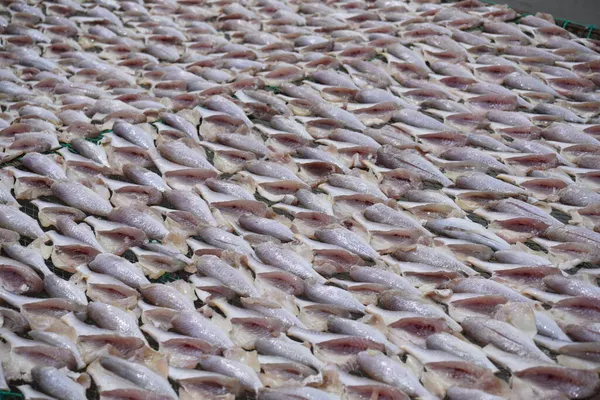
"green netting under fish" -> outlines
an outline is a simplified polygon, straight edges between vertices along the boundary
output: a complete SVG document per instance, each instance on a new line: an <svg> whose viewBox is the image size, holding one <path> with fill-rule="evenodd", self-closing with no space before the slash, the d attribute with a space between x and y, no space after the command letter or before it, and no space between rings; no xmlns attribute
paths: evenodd
<svg viewBox="0 0 600 400"><path fill-rule="evenodd" d="M2 400L7 399L5 400L14 399L21 399L24 397L21 393L9 391L0 391L0 400Z"/></svg>

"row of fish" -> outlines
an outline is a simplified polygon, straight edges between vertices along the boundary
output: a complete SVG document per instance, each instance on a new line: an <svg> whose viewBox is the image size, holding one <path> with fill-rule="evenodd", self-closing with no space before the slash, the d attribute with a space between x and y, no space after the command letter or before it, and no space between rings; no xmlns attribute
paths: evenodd
<svg viewBox="0 0 600 400"><path fill-rule="evenodd" d="M2 390L19 390L26 399L330 399L586 399L600 392L600 126L600 42L576 37L547 15L521 16L510 8L471 0L442 4L438 1L206 1L202 0L92 1L55 0L46 2L14 1L0 7L0 162L0 269Z"/></svg>

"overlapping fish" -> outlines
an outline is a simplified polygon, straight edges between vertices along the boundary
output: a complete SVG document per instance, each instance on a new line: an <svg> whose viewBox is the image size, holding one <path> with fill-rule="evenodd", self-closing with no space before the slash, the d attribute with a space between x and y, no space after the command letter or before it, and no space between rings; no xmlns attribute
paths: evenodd
<svg viewBox="0 0 600 400"><path fill-rule="evenodd" d="M0 25L0 390L18 392L26 399L86 400L257 399L266 400L410 400L587 399L600 394L600 41L578 37L544 14L522 16L508 7L471 0L444 3L439 0L130 0L1 1Z"/></svg>

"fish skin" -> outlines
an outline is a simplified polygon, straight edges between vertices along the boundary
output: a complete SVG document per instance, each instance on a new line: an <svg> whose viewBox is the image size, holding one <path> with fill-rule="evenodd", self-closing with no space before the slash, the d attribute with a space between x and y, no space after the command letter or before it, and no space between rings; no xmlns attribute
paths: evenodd
<svg viewBox="0 0 600 400"><path fill-rule="evenodd" d="M230 250L244 254L252 254L253 250L247 242L240 237L218 228L212 227L207 227L199 229L198 236L204 241L209 244L226 250Z"/></svg>
<svg viewBox="0 0 600 400"><path fill-rule="evenodd" d="M574 242L587 244L597 248L600 243L600 234L587 228L578 226L569 225L565 225L560 227L554 226L547 228L544 232L544 236L552 240L564 242Z"/></svg>
<svg viewBox="0 0 600 400"><path fill-rule="evenodd" d="M0 222L0 296L11 308L0 307L1 337L6 343L0 373L0 390L18 387L26 398L85 399L89 373L100 397L154 400L249 397L267 400L403 399L498 400L502 397L588 398L600 390L597 366L600 335L600 269L578 265L600 261L600 94L600 43L558 28L550 15L522 16L513 10L468 0L453 4L438 1L308 2L261 0L257 2L139 2L100 0L88 7L72 0L47 4L8 2L1 14L0 127ZM491 376L502 366L502 378ZM407 352L406 364L397 356Z"/></svg>
<svg viewBox="0 0 600 400"><path fill-rule="evenodd" d="M387 196L380 190L378 186L367 181L360 177L351 176L338 174L333 174L328 177L328 183L332 184L332 185L365 194L373 196L387 201Z"/></svg>
<svg viewBox="0 0 600 400"><path fill-rule="evenodd" d="M492 344L497 347L513 354L545 362L552 362L552 360L536 346L534 342L523 333L511 325L501 321L476 317L468 317L462 321L462 325L466 332L476 339L475 340L483 344Z"/></svg>
<svg viewBox="0 0 600 400"><path fill-rule="evenodd" d="M356 266L352 266L350 270L350 275L355 281L362 282L370 282L385 285L391 288L404 291L408 295L418 297L422 294L416 289L412 285L407 279L391 271L387 271L377 268Z"/></svg>
<svg viewBox="0 0 600 400"><path fill-rule="evenodd" d="M237 184L213 178L209 178L203 183L206 185L212 190L221 193L230 195L241 199L250 200L255 200L254 196L246 190L241 186Z"/></svg>
<svg viewBox="0 0 600 400"><path fill-rule="evenodd" d="M332 400L336 397L334 395L322 390L306 386L305 387L277 388L262 389L256 398L263 400L292 399L319 400Z"/></svg>
<svg viewBox="0 0 600 400"><path fill-rule="evenodd" d="M429 335L426 340L426 345L428 349L444 351L455 355L482 367L493 371L497 371L497 367L490 361L482 350L476 346L447 333L443 332Z"/></svg>
<svg viewBox="0 0 600 400"><path fill-rule="evenodd" d="M106 274L112 276L130 286L137 289L150 283L139 268L123 258L110 254L100 254L89 264L89 268L93 271Z"/></svg>
<svg viewBox="0 0 600 400"><path fill-rule="evenodd" d="M330 215L333 215L333 207L331 203L321 195L316 194L306 189L299 189L295 195L299 202L302 206L317 212L319 212Z"/></svg>
<svg viewBox="0 0 600 400"><path fill-rule="evenodd" d="M503 199L492 205L494 210L511 214L538 219L551 226L560 226L565 225L539 208L523 201L516 199Z"/></svg>
<svg viewBox="0 0 600 400"><path fill-rule="evenodd" d="M89 303L87 309L88 315L99 327L116 331L125 336L132 336L137 337L145 341L146 340L143 334L138 327L138 318L132 313L115 306L94 301Z"/></svg>
<svg viewBox="0 0 600 400"><path fill-rule="evenodd" d="M412 313L429 318L439 318L444 319L451 328L457 331L461 330L461 326L451 318L448 317L442 309L432 304L428 304L417 297L413 298L408 297L403 293L397 290L382 292L378 297L378 303L382 308L393 311L403 311Z"/></svg>
<svg viewBox="0 0 600 400"><path fill-rule="evenodd" d="M333 228L320 229L315 231L315 237L324 242L337 245L363 258L367 259L376 260L379 255L372 247L357 234L347 229L341 227Z"/></svg>
<svg viewBox="0 0 600 400"><path fill-rule="evenodd" d="M156 305L160 307L170 308L179 311L192 311L196 310L193 300L187 297L176 289L174 287L161 284L149 284L140 287L139 290L142 295Z"/></svg>
<svg viewBox="0 0 600 400"><path fill-rule="evenodd" d="M353 114L343 109L328 103L322 101L312 105L312 109L313 113L322 117L332 119L338 121L348 128L361 132L365 130L366 126Z"/></svg>
<svg viewBox="0 0 600 400"><path fill-rule="evenodd" d="M583 207L588 206L595 204L600 203L600 195L585 186L575 183L570 185L569 185L562 189L557 193L562 203L575 206L579 206Z"/></svg>
<svg viewBox="0 0 600 400"><path fill-rule="evenodd" d="M437 233L458 239L462 239L485 245L495 250L506 250L510 249L510 245L504 240L476 223L466 219L456 218L448 218L446 219L434 220L426 222L425 227Z"/></svg>
<svg viewBox="0 0 600 400"><path fill-rule="evenodd" d="M454 147L443 152L440 156L441 157L448 160L459 161L474 161L479 163L499 172L510 173L510 171L508 167L493 157L480 150L466 147Z"/></svg>
<svg viewBox="0 0 600 400"><path fill-rule="evenodd" d="M33 172L35 172L55 180L62 180L67 179L64 169L49 156L34 152L26 154L21 160L24 166Z"/></svg>
<svg viewBox="0 0 600 400"><path fill-rule="evenodd" d="M223 357L206 355L201 358L199 363L202 368L206 370L226 375L238 380L245 389L251 392L257 392L264 386L255 371L250 367L238 361L227 359Z"/></svg>
<svg viewBox="0 0 600 400"><path fill-rule="evenodd" d="M243 110L234 103L226 98L220 95L216 95L208 98L204 101L204 105L211 109L225 113L239 119L244 122L247 126L252 127L253 125L252 121L247 117Z"/></svg>
<svg viewBox="0 0 600 400"><path fill-rule="evenodd" d="M126 206L114 208L108 215L108 219L115 222L119 222L139 229L145 233L151 239L161 240L166 238L170 233L163 223L152 216L145 210L141 210L134 207L128 207Z"/></svg>
<svg viewBox="0 0 600 400"><path fill-rule="evenodd" d="M104 253L104 250L100 243L97 241L93 231L87 224L83 223L78 224L70 218L65 216L58 216L56 219L56 225L59 230L64 234L96 248Z"/></svg>
<svg viewBox="0 0 600 400"><path fill-rule="evenodd" d="M108 370L125 379L139 386L151 391L159 393L173 399L178 399L177 395L167 380L167 379L145 366L140 364L128 361L112 356L104 356L99 359L101 365Z"/></svg>
<svg viewBox="0 0 600 400"><path fill-rule="evenodd" d="M399 43L396 43L387 47L387 51L394 56L410 64L414 64L426 74L432 72L423 59L417 54L410 49L406 47Z"/></svg>
<svg viewBox="0 0 600 400"><path fill-rule="evenodd" d="M183 334L203 340L215 346L220 349L227 349L233 347L233 344L225 332L216 325L209 319L196 311L184 310L174 315L171 322L175 330Z"/></svg>
<svg viewBox="0 0 600 400"><path fill-rule="evenodd" d="M478 389L473 389L455 386L456 387L449 388L446 394L449 400L499 400L504 398L502 397L493 395Z"/></svg>
<svg viewBox="0 0 600 400"><path fill-rule="evenodd" d="M558 293L560 293L575 296L582 296L596 298L600 299L600 287L594 285L574 278L569 278L559 275L552 275L544 278L544 283Z"/></svg>
<svg viewBox="0 0 600 400"><path fill-rule="evenodd" d="M124 176L133 182L140 185L152 187L160 191L160 192L164 192L171 189L170 187L160 175L143 167L137 166L131 164L127 164L122 167Z"/></svg>
<svg viewBox="0 0 600 400"><path fill-rule="evenodd" d="M28 237L32 239L36 239L43 236L44 232L39 225L37 221L27 215L18 209L4 204L0 204L0 227L17 232L19 234Z"/></svg>
<svg viewBox="0 0 600 400"><path fill-rule="evenodd" d="M140 126L136 125L123 121L119 121L114 124L113 128L113 132L124 139L146 150L151 150L155 148L155 145L152 137L150 133L145 130Z"/></svg>
<svg viewBox="0 0 600 400"><path fill-rule="evenodd" d="M271 236L283 242L289 242L294 240L294 232L286 226L274 220L250 215L243 215L239 217L238 222L242 228L260 234Z"/></svg>
<svg viewBox="0 0 600 400"><path fill-rule="evenodd" d="M53 274L49 274L44 277L44 288L49 295L55 298L61 298L72 301L79 304L84 305L88 305L88 300L84 291L73 283L65 280Z"/></svg>
<svg viewBox="0 0 600 400"><path fill-rule="evenodd" d="M198 132L197 128L187 120L181 116L171 113L159 113L159 118L167 124L183 132L192 139L197 142L199 141Z"/></svg>
<svg viewBox="0 0 600 400"><path fill-rule="evenodd" d="M107 167L111 167L107 156L103 148L88 141L84 139L76 137L71 140L71 146L81 155Z"/></svg>
<svg viewBox="0 0 600 400"><path fill-rule="evenodd" d="M493 177L479 172L474 172L457 177L455 185L461 188L476 190L484 192L488 191L493 192L507 193L526 194L526 190Z"/></svg>
<svg viewBox="0 0 600 400"><path fill-rule="evenodd" d="M19 261L35 269L39 273L44 276L52 273L46 264L44 259L39 253L32 249L27 247L24 247L19 244L3 246L3 251L11 258L15 260Z"/></svg>
<svg viewBox="0 0 600 400"><path fill-rule="evenodd" d="M585 144L600 145L600 140L597 139L590 135L586 135L582 130L571 124L563 123L554 123L543 130L542 135L545 139L555 141L568 143Z"/></svg>
<svg viewBox="0 0 600 400"><path fill-rule="evenodd" d="M475 293L495 295L504 297L508 300L515 302L530 302L532 300L508 287L490 279L483 279L479 277L470 277L468 278L459 278L448 283L447 287L457 293Z"/></svg>
<svg viewBox="0 0 600 400"><path fill-rule="evenodd" d="M79 183L64 180L54 182L51 188L52 191L55 196L68 205L78 209L88 214L96 215L106 217L111 212L113 208L109 201L105 199L91 189Z"/></svg>
<svg viewBox="0 0 600 400"><path fill-rule="evenodd" d="M217 222L212 213L207 203L202 198L191 191L175 190L169 190L164 192L164 196L169 203L178 210L190 212L200 220L211 226L217 226Z"/></svg>
<svg viewBox="0 0 600 400"><path fill-rule="evenodd" d="M32 370L32 377L38 386L39 385L44 392L57 398L68 400L83 400L87 398L84 387L70 379L66 374L55 368L51 367L36 366Z"/></svg>
<svg viewBox="0 0 600 400"><path fill-rule="evenodd" d="M407 393L408 395L417 397L421 399L427 399L432 400L436 398L423 387L416 376L405 365L386 356L380 353L366 351L358 354L358 363L361 369L369 376L374 379L391 385L397 387Z"/></svg>
<svg viewBox="0 0 600 400"><path fill-rule="evenodd" d="M320 148L306 147L302 147L295 150L303 157L311 159L315 159L331 163L335 165L345 174L349 173L350 169L339 159L329 152L318 149Z"/></svg>
<svg viewBox="0 0 600 400"><path fill-rule="evenodd" d="M458 271L472 276L475 272L472 270L456 258L433 248L421 245L417 245L411 248L400 250L394 252L394 257L403 261L420 263L439 268L442 270Z"/></svg>
<svg viewBox="0 0 600 400"><path fill-rule="evenodd" d="M192 143L187 143L185 138L175 141L165 142L156 146L161 155L172 162L192 168L197 168L213 170L214 168L212 164L205 158L204 152L199 149Z"/></svg>
<svg viewBox="0 0 600 400"><path fill-rule="evenodd" d="M427 236L430 233L424 229L420 223L409 215L398 211L384 204L380 203L379 204L375 204L367 208L363 212L365 217L371 221L389 225L400 228L414 229L418 230Z"/></svg>
<svg viewBox="0 0 600 400"><path fill-rule="evenodd" d="M328 319L328 329L333 332L343 334L363 337L372 341L384 344L389 355L390 354L397 354L401 352L399 348L388 340L384 333L383 333L375 327L369 325L358 321L333 316Z"/></svg>
<svg viewBox="0 0 600 400"><path fill-rule="evenodd" d="M246 163L246 169L249 171L258 175L270 177L279 179L284 180L290 180L295 181L302 182L301 179L296 176L293 171L279 164L273 162L267 161L258 161L254 162Z"/></svg>
<svg viewBox="0 0 600 400"><path fill-rule="evenodd" d="M388 168L404 168L408 169L416 174L424 180L426 180L438 183L444 186L449 186L454 183L443 174L440 170L427 160L414 151L406 150L399 150L387 145L381 147L377 152L377 162Z"/></svg>
<svg viewBox="0 0 600 400"><path fill-rule="evenodd" d="M356 313L364 313L365 309L365 306L357 300L347 291L337 287L325 285L312 281L307 281L305 284L304 294L311 300L316 302L335 305Z"/></svg>
<svg viewBox="0 0 600 400"><path fill-rule="evenodd" d="M313 268L312 264L303 257L292 250L284 247L265 243L257 245L255 249L257 257L264 263L291 273L304 279L314 279L318 281L322 281L324 280Z"/></svg>
<svg viewBox="0 0 600 400"><path fill-rule="evenodd" d="M215 256L209 255L204 255L196 260L195 265L198 271L207 276L213 277L221 281L229 288L233 290L243 297L258 297L259 294L250 278L241 271L233 267L224 261Z"/></svg>
<svg viewBox="0 0 600 400"><path fill-rule="evenodd" d="M311 367L317 371L320 371L325 365L324 363L315 357L309 349L303 345L282 336L277 338L262 337L257 339L255 343L255 347L258 352L262 354L285 357L289 359Z"/></svg>

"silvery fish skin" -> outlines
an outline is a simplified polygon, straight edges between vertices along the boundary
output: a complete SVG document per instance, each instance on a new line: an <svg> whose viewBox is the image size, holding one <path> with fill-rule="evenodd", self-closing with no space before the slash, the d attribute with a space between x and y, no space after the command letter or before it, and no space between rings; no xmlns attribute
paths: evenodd
<svg viewBox="0 0 600 400"><path fill-rule="evenodd" d="M56 225L58 229L64 234L96 248L101 251L105 251L101 245L97 240L92 230L88 225L84 223L78 224L70 218L62 216L58 216Z"/></svg>
<svg viewBox="0 0 600 400"><path fill-rule="evenodd" d="M458 278L447 283L447 287L458 293L477 293L501 296L514 302L532 302L529 298L504 285L492 280L485 280L478 277L471 277L467 278Z"/></svg>
<svg viewBox="0 0 600 400"><path fill-rule="evenodd" d="M464 320L462 324L467 333L474 336L477 341L483 344L492 344L497 347L504 350L521 356L528 357L547 362L553 361L535 345L532 340L523 333L511 325L501 321L470 317Z"/></svg>
<svg viewBox="0 0 600 400"><path fill-rule="evenodd" d="M82 305L87 305L88 301L85 293L82 289L71 282L63 279L53 274L49 274L44 277L44 286L47 293L51 296L57 298L63 298Z"/></svg>
<svg viewBox="0 0 600 400"><path fill-rule="evenodd" d="M227 359L222 357L206 355L200 359L200 366L206 370L223 374L229 376L238 380L245 389L254 392L258 392L263 386L263 385L255 371L250 367L238 361Z"/></svg>
<svg viewBox="0 0 600 400"><path fill-rule="evenodd" d="M276 221L267 218L263 218L249 215L243 215L239 217L238 222L242 228L260 234L271 236L284 242L291 242L294 238L294 233L286 226Z"/></svg>
<svg viewBox="0 0 600 400"><path fill-rule="evenodd" d="M183 140L166 142L158 146L158 150L162 156L173 162L194 168L213 169L213 165L206 159L204 153L190 144L187 143Z"/></svg>
<svg viewBox="0 0 600 400"><path fill-rule="evenodd" d="M170 385L167 379L158 374L147 367L143 365L123 360L119 358L111 356L105 356L100 358L100 363L104 368L129 381L144 388L170 397L177 400L178 397Z"/></svg>
<svg viewBox="0 0 600 400"><path fill-rule="evenodd" d="M28 153L22 158L22 162L28 169L32 171L56 180L67 179L66 173L63 168L54 161L51 157L37 153Z"/></svg>
<svg viewBox="0 0 600 400"><path fill-rule="evenodd" d="M366 259L376 260L379 254L365 241L357 234L344 228L339 228L329 228L316 230L315 235L318 239L327 243L334 244L339 246Z"/></svg>
<svg viewBox="0 0 600 400"><path fill-rule="evenodd" d="M380 148L377 153L378 157L378 162L384 166L390 168L405 168L411 170L423 179L439 183L444 186L448 186L452 184L452 181L442 174L442 172L427 160L419 155L418 153L408 150L399 151L387 145Z"/></svg>
<svg viewBox="0 0 600 400"><path fill-rule="evenodd" d="M211 227L201 228L197 235L207 243L226 250L230 250L242 253L243 254L251 254L253 251L249 244L241 238L221 229Z"/></svg>
<svg viewBox="0 0 600 400"><path fill-rule="evenodd" d="M374 379L391 385L399 388L408 394L423 399L432 399L436 398L425 389L411 370L400 362L392 359L380 353L374 352L363 352L358 354L358 362L361 369L369 376Z"/></svg>
<svg viewBox="0 0 600 400"><path fill-rule="evenodd" d="M183 311L193 311L195 308L193 300L173 287L159 284L149 284L139 288L141 294L152 303L160 307L170 308L174 310Z"/></svg>
<svg viewBox="0 0 600 400"><path fill-rule="evenodd" d="M266 243L257 246L255 250L257 257L264 263L289 272L304 279L314 279L318 281L323 279L313 268L312 264L302 256L290 249Z"/></svg>
<svg viewBox="0 0 600 400"><path fill-rule="evenodd" d="M455 355L470 361L475 364L496 372L497 367L488 359L484 352L476 346L468 342L459 339L452 335L444 333L430 335L426 340L427 349L441 350Z"/></svg>
<svg viewBox="0 0 600 400"><path fill-rule="evenodd" d="M176 114L170 113L164 113L160 114L161 121L162 120L169 125L185 133L189 137L195 141L199 141L197 128L194 125L184 118Z"/></svg>
<svg viewBox="0 0 600 400"><path fill-rule="evenodd" d="M139 268L126 260L120 257L110 254L100 254L89 264L89 268L93 271L109 275L136 289L143 285L146 285L150 283Z"/></svg>
<svg viewBox="0 0 600 400"><path fill-rule="evenodd" d="M146 186L153 187L162 192L166 191L171 189L162 177L156 173L145 168L129 164L128 164L123 167L124 175L128 178L135 183Z"/></svg>
<svg viewBox="0 0 600 400"><path fill-rule="evenodd" d="M353 266L350 270L350 276L355 280L361 282L370 282L384 285L391 288L405 291L407 295L419 297L421 293L416 289L412 285L407 279L391 271L388 271L376 268L368 267Z"/></svg>
<svg viewBox="0 0 600 400"><path fill-rule="evenodd" d="M46 264L43 257L39 253L32 249L27 247L24 247L18 244L3 247L3 251L11 258L15 260L19 261L35 269L39 273L44 276L52 274L52 273Z"/></svg>
<svg viewBox="0 0 600 400"><path fill-rule="evenodd" d="M388 197L375 185L370 183L359 177L347 176L338 174L334 174L328 177L328 183L329 183L335 186L355 191L361 193L371 195L385 200Z"/></svg>
<svg viewBox="0 0 600 400"><path fill-rule="evenodd" d="M306 297L315 302L335 305L346 309L352 312L363 313L365 309L364 305L357 300L347 291L333 286L323 285L316 282L306 282L304 292Z"/></svg>
<svg viewBox="0 0 600 400"><path fill-rule="evenodd" d="M70 379L66 374L55 368L51 367L45 367L37 366L32 371L32 376L34 380L41 388L45 392L54 397L69 400L82 400L87 398L84 387Z"/></svg>
<svg viewBox="0 0 600 400"><path fill-rule="evenodd" d="M589 398L598 392L599 291L596 279L600 259L600 79L599 42L571 33L546 14L523 16L506 6L464 2L300 2L291 0L246 2L124 2L100 0L92 4L61 0L57 2L9 2L1 14L0 139L0 297L9 305L0 308L5 355L0 371L0 390L20 390L25 398L83 399L89 386L102 398L153 399L237 398L280 399L409 399Z"/></svg>
<svg viewBox="0 0 600 400"><path fill-rule="evenodd" d="M216 325L212 321L196 311L187 311L183 310L175 315L171 322L175 330L183 334L203 340L221 349L225 349L233 347L233 344L225 332Z"/></svg>
<svg viewBox="0 0 600 400"><path fill-rule="evenodd" d="M198 271L204 275L213 277L221 281L229 288L245 297L258 297L259 294L250 278L241 271L233 267L215 256L207 255L197 258L195 265Z"/></svg>
<svg viewBox="0 0 600 400"><path fill-rule="evenodd" d="M260 338L255 341L255 348L259 353L264 354L284 357L301 363L311 367L318 371L324 367L324 363L315 357L308 348L303 345L281 336L280 338Z"/></svg>
<svg viewBox="0 0 600 400"><path fill-rule="evenodd" d="M253 124L241 108L231 101L222 96L213 96L205 100L204 105L213 110L223 112L239 119L243 121L247 125L251 127Z"/></svg>
<svg viewBox="0 0 600 400"><path fill-rule="evenodd" d="M265 389L261 390L258 396L259 399L270 400L285 398L291 398L311 400L331 400L336 397L334 395L322 390L310 387L299 387L297 388L283 388Z"/></svg>
<svg viewBox="0 0 600 400"><path fill-rule="evenodd" d="M13 230L21 235L28 237L32 239L36 239L44 235L44 231L40 227L36 220L35 220L16 208L5 205L0 205L0 226L5 229Z"/></svg>
<svg viewBox="0 0 600 400"><path fill-rule="evenodd" d="M113 208L109 201L102 197L91 189L83 185L76 182L67 181L61 180L63 181L56 181L51 188L53 194L68 205L90 214L106 217L110 213Z"/></svg>
<svg viewBox="0 0 600 400"><path fill-rule="evenodd" d="M388 353L391 354L397 354L401 352L399 348L388 340L384 333L383 333L375 327L369 325L361 322L332 316L328 321L328 329L334 332L363 337L370 340L384 344Z"/></svg>
<svg viewBox="0 0 600 400"><path fill-rule="evenodd" d="M217 222L212 214L208 204L199 196L190 191L169 190L164 193L166 200L177 209L189 212L201 220L212 226L216 226Z"/></svg>
<svg viewBox="0 0 600 400"><path fill-rule="evenodd" d="M97 302L89 302L87 309L88 315L96 324L102 328L113 330L118 332L126 336L132 336L140 338L145 341L145 338L138 326L138 318L132 313L111 305Z"/></svg>
<svg viewBox="0 0 600 400"><path fill-rule="evenodd" d="M105 166L110 167L109 161L105 151L101 147L81 138L75 138L71 140L71 144L72 148L76 150L79 154L96 162Z"/></svg>
<svg viewBox="0 0 600 400"><path fill-rule="evenodd" d="M142 148L147 150L154 149L155 147L153 139L150 133L145 130L140 126L134 125L124 121L120 121L115 123L113 127L113 131L118 135L132 143Z"/></svg>
<svg viewBox="0 0 600 400"><path fill-rule="evenodd" d="M139 210L133 207L119 207L114 209L109 213L108 217L111 221L123 223L127 225L132 226L141 230L148 235L149 238L158 240L166 238L170 233L163 223L153 216L143 210Z"/></svg>
<svg viewBox="0 0 600 400"><path fill-rule="evenodd" d="M426 227L435 232L459 239L464 239L475 243L479 243L490 247L495 250L506 250L510 248L510 245L506 241L494 234L488 231L480 225L466 219L452 218L448 218L450 219L430 221L426 224Z"/></svg>

